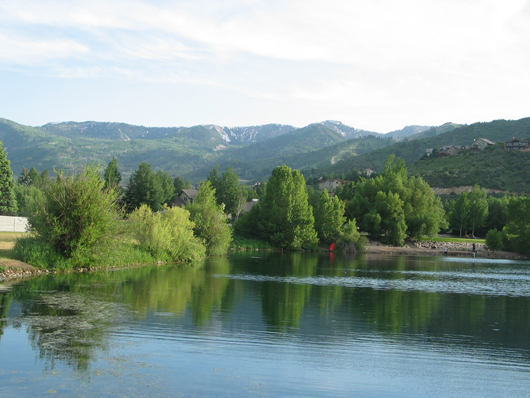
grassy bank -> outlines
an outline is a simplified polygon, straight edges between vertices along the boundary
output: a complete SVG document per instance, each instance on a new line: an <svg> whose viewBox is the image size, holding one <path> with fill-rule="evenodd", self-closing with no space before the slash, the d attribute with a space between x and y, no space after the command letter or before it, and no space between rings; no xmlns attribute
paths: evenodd
<svg viewBox="0 0 530 398"><path fill-rule="evenodd" d="M462 243L466 243L485 244L485 239L480 239L460 238L443 236L439 236L437 237L425 237L421 239L422 241L437 242L441 242Z"/></svg>

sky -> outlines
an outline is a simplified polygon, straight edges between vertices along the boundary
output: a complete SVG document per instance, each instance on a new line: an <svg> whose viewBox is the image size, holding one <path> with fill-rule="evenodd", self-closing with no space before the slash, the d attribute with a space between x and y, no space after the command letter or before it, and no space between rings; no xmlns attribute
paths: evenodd
<svg viewBox="0 0 530 398"><path fill-rule="evenodd" d="M0 0L0 117L26 125L39 126L49 122L82 121L120 122L148 126L191 126L201 124L214 124L231 127L279 123L301 127L326 120L337 120L356 128L384 133L412 125L436 126L448 122L471 124L499 119L518 119L530 116L530 0L195 0L191 1L93 0Z"/></svg>

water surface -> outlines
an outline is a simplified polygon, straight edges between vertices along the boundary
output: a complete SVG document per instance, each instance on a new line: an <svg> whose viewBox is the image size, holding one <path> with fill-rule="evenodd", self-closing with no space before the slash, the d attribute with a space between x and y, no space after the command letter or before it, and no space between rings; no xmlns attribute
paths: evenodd
<svg viewBox="0 0 530 398"><path fill-rule="evenodd" d="M530 263L522 261L403 257L345 257L306 253L285 254L253 252L206 260L198 266L147 267L107 272L36 277L12 286L0 285L0 397L69 396L260 397L530 397Z"/></svg>

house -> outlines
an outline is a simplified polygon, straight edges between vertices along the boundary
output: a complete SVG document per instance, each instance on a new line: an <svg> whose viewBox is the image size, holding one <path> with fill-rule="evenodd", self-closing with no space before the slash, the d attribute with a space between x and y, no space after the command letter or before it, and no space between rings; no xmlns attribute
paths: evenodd
<svg viewBox="0 0 530 398"><path fill-rule="evenodd" d="M374 173L376 172L373 169L369 168L368 168L364 170L364 174L365 173L367 177L369 177Z"/></svg>
<svg viewBox="0 0 530 398"><path fill-rule="evenodd" d="M480 151L491 145L495 145L495 143L487 139L483 138L478 138L480 139L475 139L473 143L470 146L470 150L473 151Z"/></svg>
<svg viewBox="0 0 530 398"><path fill-rule="evenodd" d="M183 189L179 194L175 200L173 204L175 206L179 206L181 207L189 205L187 204L193 203L193 200L196 195L198 191L199 190L191 189Z"/></svg>
<svg viewBox="0 0 530 398"><path fill-rule="evenodd" d="M444 146L440 148L436 156L440 157L444 156L448 156L455 155L461 151L462 147L460 146L451 145L449 146Z"/></svg>
<svg viewBox="0 0 530 398"><path fill-rule="evenodd" d="M338 186L344 185L347 183L346 182L342 180L338 179L332 179L334 180L329 180L319 181L318 186L319 190L322 190L327 189L328 191L332 191L336 190Z"/></svg>
<svg viewBox="0 0 530 398"><path fill-rule="evenodd" d="M525 139L518 139L514 137L511 141L507 141L505 144L505 149L508 150L528 150L529 148L529 140Z"/></svg>

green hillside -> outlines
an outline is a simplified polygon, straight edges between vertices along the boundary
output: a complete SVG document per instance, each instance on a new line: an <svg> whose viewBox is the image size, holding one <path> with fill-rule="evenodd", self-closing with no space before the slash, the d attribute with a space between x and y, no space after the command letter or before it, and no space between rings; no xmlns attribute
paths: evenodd
<svg viewBox="0 0 530 398"><path fill-rule="evenodd" d="M408 168L410 175L420 176L433 187L448 188L459 186L472 186L479 183L480 187L520 193L530 193L530 179L528 175L530 168L530 152L511 151L505 150L502 142L496 145L488 147L482 151L475 153L465 150L458 154L453 156L428 158L412 164Z"/></svg>
<svg viewBox="0 0 530 398"><path fill-rule="evenodd" d="M530 136L530 118L525 118L515 121L499 120L487 123L477 123L470 125L460 127L448 132L430 137L405 141L388 147L383 148L361 156L352 156L324 169L316 171L316 174L321 173L331 174L332 172L339 173L347 172L352 169L363 170L367 168L371 168L379 172L383 169L385 161L391 153L399 157L403 158L408 165L416 162L422 158L427 148L438 148L445 145L470 145L474 139L481 138L486 138L494 142L506 142L514 137L527 138Z"/></svg>

